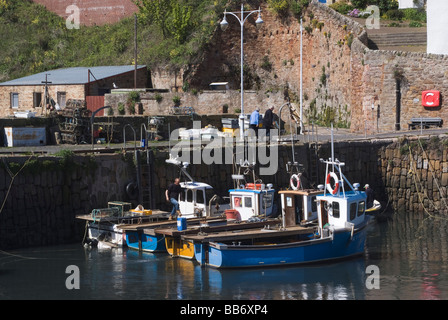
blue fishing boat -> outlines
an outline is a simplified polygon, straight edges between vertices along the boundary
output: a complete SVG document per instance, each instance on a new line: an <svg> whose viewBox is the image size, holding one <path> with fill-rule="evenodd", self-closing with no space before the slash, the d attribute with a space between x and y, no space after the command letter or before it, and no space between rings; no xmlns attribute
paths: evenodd
<svg viewBox="0 0 448 320"><path fill-rule="evenodd" d="M200 223L201 218L208 219L218 218L224 215L225 210L230 208L230 204L223 199L216 195L213 187L206 183L195 181L187 171L189 164L178 160L169 158L166 162L178 166L182 175L186 179L180 183L182 190L178 199L181 219L186 219L191 223L195 222L196 224ZM163 221L141 225L138 229L133 226L125 226L127 225L118 226L121 230L125 230L126 245L131 249L152 253L159 252L166 252L166 242L164 236L153 232L154 229L163 227L176 226L177 220L168 221L168 213L166 213L167 219Z"/></svg>
<svg viewBox="0 0 448 320"><path fill-rule="evenodd" d="M310 211L299 213L294 198L298 190L280 192L282 203L282 224L276 228L272 227L254 230L189 236L184 237L194 242L195 258L200 264L220 268L232 268L286 265L322 262L361 255L364 251L366 235L366 228L369 218L365 213L366 205L366 193L359 190L359 184L351 185L342 172L342 168L345 164L332 157L329 161L320 160L326 164L326 176L325 185L319 185L320 192L308 192L306 201L301 203L301 207L305 209L304 202L317 209L315 215Z"/></svg>

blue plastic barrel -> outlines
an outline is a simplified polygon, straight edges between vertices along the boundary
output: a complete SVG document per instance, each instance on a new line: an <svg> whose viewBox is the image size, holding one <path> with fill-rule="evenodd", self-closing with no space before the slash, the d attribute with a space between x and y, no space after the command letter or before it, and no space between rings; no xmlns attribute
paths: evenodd
<svg viewBox="0 0 448 320"><path fill-rule="evenodd" d="M186 218L182 217L178 217L177 220L177 227L178 231L182 231L187 229L187 222Z"/></svg>

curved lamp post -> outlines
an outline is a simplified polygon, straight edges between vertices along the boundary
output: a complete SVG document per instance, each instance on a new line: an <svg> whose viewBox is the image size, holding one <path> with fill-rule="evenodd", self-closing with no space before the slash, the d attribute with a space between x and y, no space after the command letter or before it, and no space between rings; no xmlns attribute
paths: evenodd
<svg viewBox="0 0 448 320"><path fill-rule="evenodd" d="M224 12L224 17L220 24L222 30L225 31L228 27L228 23L226 19L227 14L233 15L239 21L241 29L241 60L240 64L241 72L240 86L241 94L241 113L239 118L240 126L240 136L241 140L244 140L244 89L243 84L244 74L243 70L244 60L243 32L244 23L248 20L246 19L254 13L258 13L258 17L255 22L258 29L264 22L261 17L261 9L250 11L244 11L244 6L242 2L240 12ZM238 13L241 15L238 18ZM243 16L247 13L246 17Z"/></svg>

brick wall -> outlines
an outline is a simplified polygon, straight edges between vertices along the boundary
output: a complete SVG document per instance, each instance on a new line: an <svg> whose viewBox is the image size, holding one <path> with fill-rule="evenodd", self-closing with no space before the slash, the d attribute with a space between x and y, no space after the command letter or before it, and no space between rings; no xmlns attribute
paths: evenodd
<svg viewBox="0 0 448 320"><path fill-rule="evenodd" d="M80 23L87 26L96 25L100 25L118 22L123 18L131 16L138 11L138 8L133 4L131 0L32 0L35 2L45 6L49 10L66 19L71 13L67 14L66 12L66 8L71 5L76 5L80 10Z"/></svg>

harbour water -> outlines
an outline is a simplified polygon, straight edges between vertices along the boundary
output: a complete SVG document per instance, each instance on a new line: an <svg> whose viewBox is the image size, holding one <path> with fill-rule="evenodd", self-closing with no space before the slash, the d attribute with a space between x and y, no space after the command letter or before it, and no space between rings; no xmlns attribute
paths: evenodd
<svg viewBox="0 0 448 320"><path fill-rule="evenodd" d="M228 300L383 300L448 299L448 232L446 219L433 219L426 216L417 216L393 214L387 219L376 220L369 225L365 255L358 258L329 264L275 268L236 270L218 270L199 266L196 262L182 259L174 259L166 254L147 254L125 249L102 250L96 249L86 249L79 243L53 247L43 247L0 252L0 300L45 300L49 299L108 300ZM79 288L67 288L74 284L76 275L79 275ZM79 273L70 271L69 266L75 266Z"/></svg>

